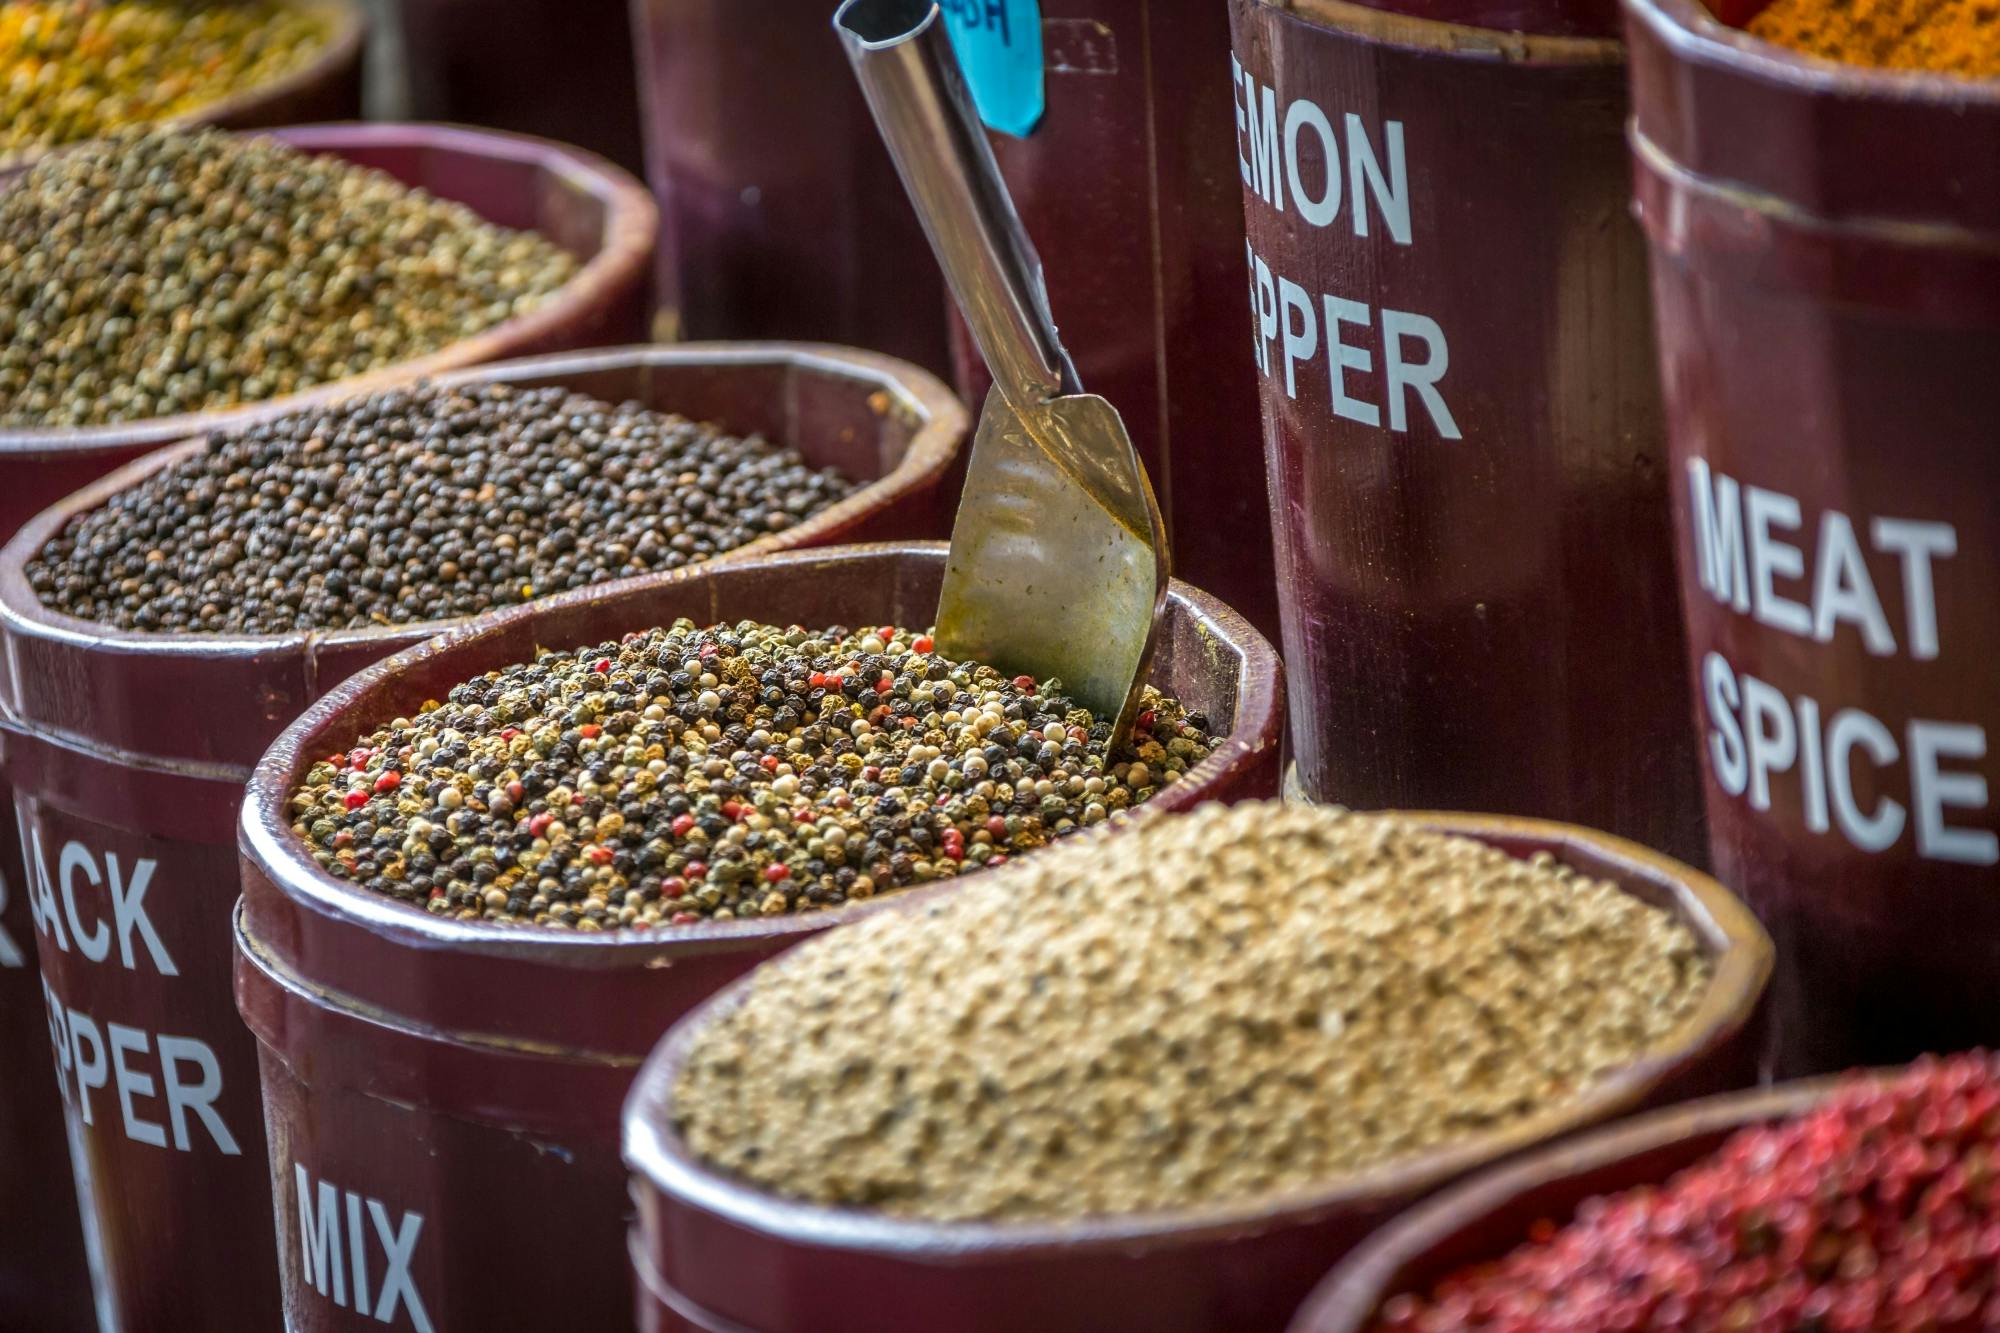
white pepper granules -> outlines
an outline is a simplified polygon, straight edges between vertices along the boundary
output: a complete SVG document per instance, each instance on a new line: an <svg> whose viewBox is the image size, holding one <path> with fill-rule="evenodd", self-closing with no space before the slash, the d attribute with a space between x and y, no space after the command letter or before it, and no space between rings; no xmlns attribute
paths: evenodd
<svg viewBox="0 0 2000 1333"><path fill-rule="evenodd" d="M0 425L39 428L94 425L173 415L277 397L432 353L526 311L559 290L577 272L577 259L537 234L492 226L467 208L407 187L393 177L331 157L308 155L271 138L158 128L117 134L53 153L0 193Z"/></svg>
<svg viewBox="0 0 2000 1333"><path fill-rule="evenodd" d="M1285 1193L1519 1120L1566 1099L1660 1043L1697 1007L1713 970L1693 934L1667 913L1546 857L1517 860L1477 842L1337 809L1253 803L1154 821L1114 837L1083 839L1003 870L915 913L886 915L811 942L760 970L742 1002L696 1035L673 1098L673 1122L695 1153L720 1169L792 1198L936 1219L1017 1221L1150 1212Z"/></svg>

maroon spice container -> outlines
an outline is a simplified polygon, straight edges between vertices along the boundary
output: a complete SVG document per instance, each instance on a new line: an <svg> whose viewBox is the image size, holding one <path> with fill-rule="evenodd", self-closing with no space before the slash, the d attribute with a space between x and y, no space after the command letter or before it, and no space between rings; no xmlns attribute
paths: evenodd
<svg viewBox="0 0 2000 1333"><path fill-rule="evenodd" d="M662 338L813 338L871 347L941 372L949 366L943 281L828 21L835 6L827 0L763 0L753 8L734 0L631 0L645 120L647 171L664 217L655 334Z"/></svg>
<svg viewBox="0 0 2000 1333"><path fill-rule="evenodd" d="M1241 195L1225 69L1230 38L1226 6L1199 0L1040 0L1046 112L1028 135L989 134L995 156L1044 265L1050 303L1085 385L1117 404L1149 473L1172 537L1175 574L1219 595L1269 636L1278 632L1278 597L1270 547L1269 494L1259 449L1256 370L1240 353L1245 268ZM965 401L982 402L991 379L961 323L953 321L953 371Z"/></svg>
<svg viewBox="0 0 2000 1333"><path fill-rule="evenodd" d="M1399 1294L1423 1291L1465 1266L1499 1259L1527 1240L1530 1228L1545 1220L1568 1221L1582 1202L1600 1195L1657 1185L1720 1148L1735 1132L1809 1113L1833 1091L1839 1081L1831 1078L1721 1096L1617 1124L1472 1178L1393 1221L1355 1251L1318 1286L1291 1326L1288 1333L1366 1333L1385 1302Z"/></svg>
<svg viewBox="0 0 2000 1333"><path fill-rule="evenodd" d="M635 173L644 169L631 23L625 5L609 0L396 0L410 115L419 119L464 123L535 135L586 148Z"/></svg>
<svg viewBox="0 0 2000 1333"><path fill-rule="evenodd" d="M1631 135L1638 209L1649 236L1671 444L1671 489L1714 862L1764 919L1779 947L1771 1054L1780 1073L1809 1073L2000 1042L2000 871L1999 774L1988 738L2000 719L1991 663L2000 632L2000 514L1992 500L1992 455L2000 414L1989 386L2000 338L2000 81L1843 67L1767 45L1719 23L1692 0L1630 5L1635 114Z"/></svg>
<svg viewBox="0 0 2000 1333"><path fill-rule="evenodd" d="M955 1333L1277 1333L1329 1264L1390 1215L1471 1170L1631 1109L1741 1084L1753 1068L1745 1032L1771 969L1771 944L1746 908L1709 877L1633 843L1571 826L1516 818L1427 813L1411 816L1432 827L1480 839L1519 857L1544 852L1676 914L1690 926L1715 962L1714 980L1697 1013L1651 1055L1603 1080L1579 1098L1504 1130L1360 1173L1303 1194L1256 1204L1078 1223L1006 1226L927 1223L789 1201L711 1170L692 1156L673 1128L672 1092L695 1032L741 1001L748 981L732 986L677 1025L650 1057L627 1102L624 1134L642 1221L633 1249L643 1328L668 1333L877 1333L891 1311L897 1328Z"/></svg>
<svg viewBox="0 0 2000 1333"><path fill-rule="evenodd" d="M685 616L704 624L749 618L782 624L926 624L934 614L947 556L943 543L846 547L744 559L582 591L488 617L364 672L318 703L275 746L252 778L243 813L244 895L239 922L238 1004L260 1041L288 1328L307 1333L365 1327L349 1291L344 1309L342 1261L369 1264L380 1317L385 1235L407 1250L410 1288L436 1328L621 1328L633 1324L625 1244L631 1209L619 1147L620 1105L637 1069L664 1029L726 982L804 937L890 906L952 890L949 883L821 914L598 936L446 922L335 880L315 867L292 831L287 801L312 762L469 677L533 657L536 647L593 643ZM1282 689L1276 652L1234 614L1206 595L1175 584L1154 679L1228 733L1216 752L1135 815L1275 792ZM343 1210L381 1205L385 1219L342 1231ZM492 1263L528 1235L535 1241L516 1268Z"/></svg>
<svg viewBox="0 0 2000 1333"><path fill-rule="evenodd" d="M1370 8L1335 0L1232 0L1239 169L1246 205L1253 358L1260 377L1298 780L1306 795L1365 808L1423 806L1540 815L1607 829L1695 862L1704 859L1693 737L1685 708L1663 438L1640 234L1628 219L1624 57L1609 0L1412 0Z"/></svg>
<svg viewBox="0 0 2000 1333"><path fill-rule="evenodd" d="M59 1080L78 1141L77 1185L103 1262L107 1307L126 1331L187 1327L266 1328L278 1323L270 1196L253 1043L231 1005L229 907L237 895L236 825L244 784L265 746L293 718L358 668L447 626L262 637L143 635L83 623L43 609L26 583L23 566L68 520L169 463L180 451L158 451L30 521L0 556L0 695L21 830L40 847L22 885L39 951ZM758 543L762 551L933 525L938 481L952 466L967 417L945 388L921 370L871 354L814 346L631 348L509 363L452 376L572 386L615 399L632 398L791 442L811 460L881 480L814 519ZM34 1151L62 1160L61 1131Z"/></svg>

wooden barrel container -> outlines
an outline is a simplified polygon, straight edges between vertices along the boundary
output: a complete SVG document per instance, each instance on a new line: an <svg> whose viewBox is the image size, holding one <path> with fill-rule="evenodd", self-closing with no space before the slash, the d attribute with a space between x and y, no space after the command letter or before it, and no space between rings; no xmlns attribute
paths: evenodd
<svg viewBox="0 0 2000 1333"><path fill-rule="evenodd" d="M700 1029L741 1002L754 977L726 990L674 1028L650 1058L627 1102L624 1137L642 1222L634 1254L644 1327L668 1333L879 1333L891 1312L895 1327L957 1333L1278 1333L1329 1263L1389 1216L1471 1170L1639 1106L1741 1084L1752 1071L1744 1033L1770 970L1770 943L1744 908L1712 879L1624 840L1543 821L1447 814L1416 815L1430 827L1479 839L1520 857L1542 851L1678 915L1715 961L1715 979L1698 1009L1659 1049L1567 1102L1507 1128L1279 1199L1154 1215L1041 1224L941 1224L789 1201L715 1171L694 1158L674 1129L673 1092L683 1063Z"/></svg>
<svg viewBox="0 0 2000 1333"><path fill-rule="evenodd" d="M1500 1259L1527 1240L1529 1229L1543 1220L1568 1222L1582 1203L1594 1197L1658 1184L1716 1151L1736 1131L1805 1114L1824 1100L1840 1080L1824 1079L1717 1097L1617 1124L1474 1177L1402 1216L1352 1252L1315 1290L1290 1327L1289 1333L1367 1333L1385 1302L1400 1294L1427 1291L1436 1282L1469 1265Z"/></svg>
<svg viewBox="0 0 2000 1333"><path fill-rule="evenodd" d="M1649 237L1670 438L1671 490L1714 865L1762 917L1778 945L1772 1057L1779 1074L1812 1073L2000 1041L2000 757L1994 753L2000 693L1991 664L2000 643L2000 508L1993 503L2000 404L1989 385L2000 336L2000 81L1838 66L1763 43L1717 21L1694 0L1637 0L1628 7L1635 107L1631 138L1638 209Z"/></svg>
<svg viewBox="0 0 2000 1333"><path fill-rule="evenodd" d="M635 173L644 170L631 21L625 5L605 0L395 0L410 115L419 119L469 124L534 135L588 149Z"/></svg>
<svg viewBox="0 0 2000 1333"><path fill-rule="evenodd" d="M317 868L292 831L288 800L311 763L467 679L534 656L537 647L597 643L685 616L703 624L752 619L784 625L925 625L934 617L947 548L936 543L839 547L763 558L741 558L577 592L492 616L365 671L316 705L273 748L252 779L243 812L244 895L238 930L237 1001L260 1043L288 1329L318 1333L365 1328L318 1228L331 1199L364 1198L385 1207L393 1235L409 1235L408 1288L436 1328L631 1328L635 1316L626 1247L632 1211L619 1149L619 1107L643 1058L673 1021L761 960L830 927L952 890L956 881L821 913L589 935L443 920L336 880ZM1204 800L1270 795L1276 788L1281 688L1276 652L1231 612L1200 592L1176 584L1155 679L1227 733L1217 751L1136 813L1142 819ZM528 1236L534 1253L515 1266L493 1262ZM367 1231L360 1252L380 1273L382 1252Z"/></svg>
<svg viewBox="0 0 2000 1333"><path fill-rule="evenodd" d="M764 0L752 9L735 0L631 0L645 123L647 171L664 216L655 333L662 338L813 338L875 348L942 372L949 366L943 280L829 23L835 5L822 0Z"/></svg>
<svg viewBox="0 0 2000 1333"><path fill-rule="evenodd" d="M33 1053L32 1077L46 1087L50 1038L74 1144L77 1187L106 1279L107 1310L126 1333L189 1327L260 1329L279 1326L271 1208L254 1045L232 1006L229 908L239 892L235 829L244 784L266 745L303 710L359 668L451 625L275 636L147 635L81 622L43 608L26 582L24 565L70 520L168 464L184 450L155 452L30 521L0 555L0 705L19 826L29 845L21 945L38 949L42 974L28 1011L44 1034ZM838 465L874 483L811 520L756 544L764 552L852 536L929 532L936 523L935 479L953 464L966 413L938 381L913 367L871 354L817 346L631 348L507 363L452 377L569 386L615 399L634 398L794 445L815 465ZM68 1160L60 1120L31 1149L41 1159Z"/></svg>
<svg viewBox="0 0 2000 1333"><path fill-rule="evenodd" d="M1422 0L1367 6L1336 0L1231 0L1239 167L1245 198L1254 361L1259 375L1296 759L1307 795L1354 806L1485 810L1561 819L1611 831L1698 863L1705 859L1693 731L1688 718L1643 237L1629 219L1624 56L1608 0Z"/></svg>

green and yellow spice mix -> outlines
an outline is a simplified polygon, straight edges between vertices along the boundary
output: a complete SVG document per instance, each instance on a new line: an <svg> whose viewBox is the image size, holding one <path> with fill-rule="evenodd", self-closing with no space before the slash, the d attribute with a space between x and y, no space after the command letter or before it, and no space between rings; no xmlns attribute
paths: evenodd
<svg viewBox="0 0 2000 1333"><path fill-rule="evenodd" d="M994 865L1089 827L1177 782L1213 748L1203 719L1149 690L1130 749L1107 756L1108 724L1063 696L1059 686L940 656L929 634L891 626L811 630L746 622L706 628L686 621L487 673L313 765L291 803L295 830L320 868L364 888L456 920L585 930L644 929L821 910Z"/></svg>
<svg viewBox="0 0 2000 1333"><path fill-rule="evenodd" d="M333 37L329 13L288 0L0 0L0 156L90 138L131 126L185 116L236 95L282 80L308 67Z"/></svg>
<svg viewBox="0 0 2000 1333"><path fill-rule="evenodd" d="M308 155L272 139L158 128L96 140L48 156L0 194L0 426L35 428L90 426L224 407L299 391L433 353L535 307L560 289L579 269L575 258L538 235L492 226L467 209L335 157Z"/></svg>
<svg viewBox="0 0 2000 1333"><path fill-rule="evenodd" d="M1309 1189L1355 1171L1507 1126L1562 1103L1669 1039L1699 1005L1713 970L1692 932L1668 913L1540 855L1528 860L1385 817L1257 802L1152 821L1111 838L1090 838L1022 862L910 913L887 914L805 944L755 973L745 996L694 1035L672 1100L671 1119L694 1153L722 1171L791 1198L940 1220L1026 1221L1173 1210Z"/></svg>

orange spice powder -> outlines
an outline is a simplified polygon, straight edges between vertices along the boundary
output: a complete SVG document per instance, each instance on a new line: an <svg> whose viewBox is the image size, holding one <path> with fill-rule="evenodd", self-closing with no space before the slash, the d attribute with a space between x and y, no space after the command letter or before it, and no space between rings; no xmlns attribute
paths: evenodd
<svg viewBox="0 0 2000 1333"><path fill-rule="evenodd" d="M2000 77L2000 0L1775 0L1746 26L1753 35L1807 54L1852 64L1895 69L1930 70L1974 77Z"/></svg>

